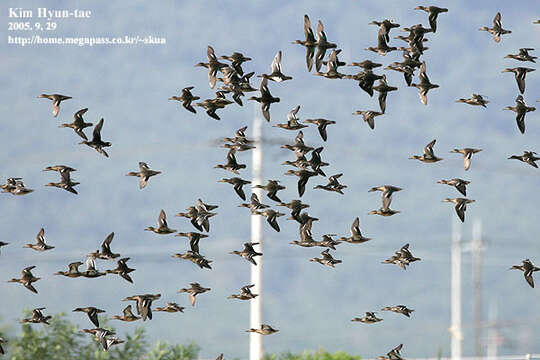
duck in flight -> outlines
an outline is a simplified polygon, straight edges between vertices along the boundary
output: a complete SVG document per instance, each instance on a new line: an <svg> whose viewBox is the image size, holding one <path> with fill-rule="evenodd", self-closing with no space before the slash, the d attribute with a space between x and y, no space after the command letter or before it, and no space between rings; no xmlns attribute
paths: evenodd
<svg viewBox="0 0 540 360"><path fill-rule="evenodd" d="M536 163L536 161L540 160L540 157L534 156L538 154L537 153L532 151L524 151L523 155L513 155L508 158L509 159L514 159L519 160L532 166L538 169L538 165Z"/></svg>
<svg viewBox="0 0 540 360"><path fill-rule="evenodd" d="M130 172L125 176L134 176L139 177L139 188L141 189L145 188L150 178L151 177L163 173L160 171L155 171L150 169L148 165L144 162L139 162L139 172Z"/></svg>
<svg viewBox="0 0 540 360"><path fill-rule="evenodd" d="M84 132L84 128L93 126L93 123L88 123L84 122L83 116L88 110L88 108L85 108L78 111L74 114L74 120L73 122L68 124L68 123L61 124L59 127L62 128L72 128L75 132L78 135L85 140L89 140L88 139Z"/></svg>
<svg viewBox="0 0 540 360"><path fill-rule="evenodd" d="M525 102L522 95L518 95L515 101L516 106L506 106L503 110L510 110L516 112L516 121L518 128L523 135L525 131L525 117L528 112L534 111L537 109L534 107L529 107Z"/></svg>
<svg viewBox="0 0 540 360"><path fill-rule="evenodd" d="M50 250L56 248L53 246L51 246L45 243L44 232L45 234L44 228L41 228L36 237L36 244L25 244L24 247L26 248L30 248L37 251L45 251Z"/></svg>
<svg viewBox="0 0 540 360"><path fill-rule="evenodd" d="M467 208L467 204L475 202L475 200L471 200L466 198L457 198L449 199L451 198L447 198L442 201L443 202L450 202L454 204L455 204L455 211L462 223L465 221L465 213Z"/></svg>
<svg viewBox="0 0 540 360"><path fill-rule="evenodd" d="M455 187L459 192L465 196L466 196L466 186L470 184L470 181L468 181L458 178L452 178L454 179L447 180L443 179L436 182L442 184L444 184Z"/></svg>
<svg viewBox="0 0 540 360"><path fill-rule="evenodd" d="M101 136L101 130L103 126L104 122L104 121L103 117L99 122L94 128L93 133L93 137L91 141L84 140L78 144L84 144L94 149L106 157L110 157L107 153L103 148L105 147L109 147L112 145L111 142L106 142L102 141Z"/></svg>
<svg viewBox="0 0 540 360"><path fill-rule="evenodd" d="M412 159L417 160L427 163L432 163L437 162L443 160L442 158L436 157L434 153L433 148L436 142L435 138L434 140L427 144L424 149L424 154L420 156L416 155L414 155L408 159Z"/></svg>
<svg viewBox="0 0 540 360"><path fill-rule="evenodd" d="M280 102L280 98L274 97L271 94L268 87L268 78L263 78L260 84L259 90L262 96L258 97L253 96L248 99L250 100L254 100L260 103L263 115L265 119L269 122L270 120L270 107L272 103Z"/></svg>
<svg viewBox="0 0 540 360"><path fill-rule="evenodd" d="M464 170L468 171L471 165L471 161L473 154L480 152L483 149L467 148L463 148L461 149L454 149L449 153L459 153L463 155L463 160Z"/></svg>
<svg viewBox="0 0 540 360"><path fill-rule="evenodd" d="M176 232L176 230L174 229L169 228L166 219L166 215L163 209L160 212L158 219L158 227L156 228L150 226L145 229L147 231L153 231L154 233L161 234L168 234Z"/></svg>
<svg viewBox="0 0 540 360"><path fill-rule="evenodd" d="M475 106L481 106L485 108L487 108L487 106L486 106L489 102L489 101L485 99L486 95L475 94L473 93L471 97L472 98L461 98L457 100L456 101L456 102L461 103L463 103Z"/></svg>
<svg viewBox="0 0 540 360"><path fill-rule="evenodd" d="M534 284L533 273L540 270L540 268L535 266L534 265L529 259L526 259L522 261L522 265L515 265L510 268L510 270L516 269L522 271L523 271L524 277L527 282L530 286L532 288L534 288Z"/></svg>
<svg viewBox="0 0 540 360"><path fill-rule="evenodd" d="M196 111L191 104L192 102L193 101L198 100L201 98L198 96L194 96L191 92L192 89L194 89L194 86L188 86L190 87L183 88L180 96L173 96L168 99L171 100L175 100L181 102L182 102L182 106L187 110L193 113L196 113Z"/></svg>
<svg viewBox="0 0 540 360"><path fill-rule="evenodd" d="M42 94L37 97L39 98L46 98L52 101L52 110L54 117L58 117L57 116L60 110L60 103L65 100L71 99L72 97L59 94Z"/></svg>
<svg viewBox="0 0 540 360"><path fill-rule="evenodd" d="M304 30L305 40L296 40L291 43L296 44L303 45L306 49L306 64L308 72L312 72L311 71L313 64L314 53L317 46L317 41L311 27L311 23L309 18L307 14L304 17Z"/></svg>
<svg viewBox="0 0 540 360"><path fill-rule="evenodd" d="M480 28L479 30L482 31L486 31L493 35L493 38L495 42L499 43L502 35L511 33L513 31L507 30L502 28L501 17L501 15L499 11L494 18L493 21L493 27L491 28L485 26Z"/></svg>
<svg viewBox="0 0 540 360"><path fill-rule="evenodd" d="M216 56L214 50L211 46L207 46L207 55L208 63L201 62L196 64L195 67L204 67L208 69L208 75L210 87L213 89L215 87L216 81L217 72L229 65L219 62Z"/></svg>
<svg viewBox="0 0 540 360"><path fill-rule="evenodd" d="M271 70L272 70L270 74L264 74L257 76L266 79L273 80L271 81L281 82L292 79L292 77L284 75L282 72L281 60L282 56L282 52L280 49L275 56L271 65Z"/></svg>

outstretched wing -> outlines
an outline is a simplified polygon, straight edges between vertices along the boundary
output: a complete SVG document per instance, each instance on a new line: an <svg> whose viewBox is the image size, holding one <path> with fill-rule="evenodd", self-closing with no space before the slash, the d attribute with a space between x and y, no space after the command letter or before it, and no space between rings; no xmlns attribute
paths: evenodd
<svg viewBox="0 0 540 360"><path fill-rule="evenodd" d="M215 61L217 61L217 59L215 55L214 49L210 46L208 46L207 51L207 57L210 62Z"/></svg>
<svg viewBox="0 0 540 360"><path fill-rule="evenodd" d="M275 56L271 65L271 68L272 72L281 73L281 61L282 53L280 49Z"/></svg>
<svg viewBox="0 0 540 360"><path fill-rule="evenodd" d="M499 11L494 18L493 20L493 24L494 28L498 29L502 28L501 19L501 15Z"/></svg>
<svg viewBox="0 0 540 360"><path fill-rule="evenodd" d="M36 237L37 243L41 245L43 245L45 244L44 233L44 228L41 228Z"/></svg>
<svg viewBox="0 0 540 360"><path fill-rule="evenodd" d="M98 123L94 128L93 133L93 142L99 142L101 141L101 137L100 133L103 126L104 120L102 117L101 119Z"/></svg>
<svg viewBox="0 0 540 360"><path fill-rule="evenodd" d="M434 140L427 144L424 149L424 155L427 157L433 158L435 156L433 150L433 146L435 145L436 141L436 139L434 139Z"/></svg>
<svg viewBox="0 0 540 360"><path fill-rule="evenodd" d="M166 219L166 215L163 209L160 212L158 219L158 227L168 227Z"/></svg>
<svg viewBox="0 0 540 360"><path fill-rule="evenodd" d="M111 232L105 239L102 244L101 247L103 252L110 252L110 245L112 241L114 236L114 232ZM98 327L100 326L98 325L97 325Z"/></svg>

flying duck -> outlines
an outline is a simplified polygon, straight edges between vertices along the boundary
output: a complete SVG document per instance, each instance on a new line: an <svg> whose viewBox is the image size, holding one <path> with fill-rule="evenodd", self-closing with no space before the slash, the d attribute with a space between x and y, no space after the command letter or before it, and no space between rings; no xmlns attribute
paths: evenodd
<svg viewBox="0 0 540 360"><path fill-rule="evenodd" d="M85 108L78 111L74 114L74 121L71 123L65 123L60 125L59 127L62 128L72 128L75 132L78 135L85 140L88 140L87 136L83 133L84 128L93 126L93 123L88 123L84 122L83 116L88 110L88 108Z"/></svg>
<svg viewBox="0 0 540 360"><path fill-rule="evenodd" d="M42 94L37 97L39 98L46 98L52 101L52 111L55 118L58 114L60 109L60 103L65 100L71 99L73 97L56 94L49 94L51 95L46 94Z"/></svg>
<svg viewBox="0 0 540 360"><path fill-rule="evenodd" d="M147 183L150 178L151 177L156 175L161 174L161 171L157 171L151 170L145 162L139 162L139 172L130 172L125 176L134 176L139 177L139 188L142 189L146 187Z"/></svg>
<svg viewBox="0 0 540 360"><path fill-rule="evenodd" d="M195 87L193 86L188 86L190 87L183 88L180 96L173 96L168 99L169 100L175 100L177 101L182 102L182 106L187 110L193 113L196 113L196 111L191 104L192 102L193 101L198 100L201 98L198 96L194 96L191 92L191 90Z"/></svg>
<svg viewBox="0 0 540 360"><path fill-rule="evenodd" d="M45 232L43 228L41 228L36 237L36 244L26 244L25 243L24 248L30 248L37 251L44 251L49 250L55 248L54 246L47 245L45 242L44 234Z"/></svg>
<svg viewBox="0 0 540 360"><path fill-rule="evenodd" d="M408 159L420 160L418 161L420 161L428 163L432 163L437 162L443 160L443 159L438 157L434 155L433 146L435 145L436 141L437 140L433 140L425 146L424 150L424 154L420 156L416 155L414 155Z"/></svg>
<svg viewBox="0 0 540 360"><path fill-rule="evenodd" d="M469 170L471 163L472 155L478 152L482 151L482 149L468 148L465 148L461 149L455 149L449 152L452 153L459 153L463 154L464 158L463 157L464 170Z"/></svg>
<svg viewBox="0 0 540 360"><path fill-rule="evenodd" d="M537 109L534 107L529 107L525 102L522 95L518 95L515 101L516 105L515 107L510 106L506 106L503 110L513 110L516 114L516 121L518 128L523 135L525 131L525 116L527 112L535 111Z"/></svg>
<svg viewBox="0 0 540 360"><path fill-rule="evenodd" d="M163 209L160 212L158 219L158 228L155 228L151 226L150 226L144 229L147 231L152 231L158 234L170 234L176 232L176 230L174 229L169 228L166 219L166 215Z"/></svg>
<svg viewBox="0 0 540 360"><path fill-rule="evenodd" d="M456 213L461 221L462 222L466 221L465 220L465 214L467 206L467 204L475 202L475 200L471 200L466 198L457 198L449 199L451 198L447 198L442 201L443 202L450 202L454 204L455 204L455 209Z"/></svg>
<svg viewBox="0 0 540 360"><path fill-rule="evenodd" d="M486 31L493 35L493 38L496 43L500 42L500 38L502 35L511 33L511 31L510 30L506 30L502 28L501 19L501 15L499 11L494 18L493 21L493 27L489 28L485 26L480 28L479 30L482 31Z"/></svg>
<svg viewBox="0 0 540 360"><path fill-rule="evenodd" d="M103 126L104 121L103 117L94 128L93 133L93 137L91 141L84 140L78 144L84 144L95 149L96 151L100 153L106 157L109 157L107 153L103 148L104 147L109 147L112 145L111 142L106 142L102 141L101 136L101 130Z"/></svg>

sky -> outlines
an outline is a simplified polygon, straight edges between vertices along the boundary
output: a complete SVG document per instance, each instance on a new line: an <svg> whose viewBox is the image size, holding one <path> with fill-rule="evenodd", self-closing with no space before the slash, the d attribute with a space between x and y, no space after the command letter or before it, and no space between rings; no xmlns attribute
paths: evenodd
<svg viewBox="0 0 540 360"><path fill-rule="evenodd" d="M106 1L3 1L0 15L4 25L21 19L8 19L9 7L92 10L90 19L56 19L57 29L46 36L149 36L166 38L166 45L99 46L9 45L6 38L34 33L4 29L0 45L3 127L0 134L1 178L20 177L35 192L23 197L1 194L1 241L9 242L0 255L1 324L16 334L22 310L45 306L49 314L64 312L82 328L90 324L71 309L90 305L106 309L109 318L128 305L120 300L129 295L160 292L162 297L157 306L173 301L187 307L184 314L158 314L148 323L115 324L121 334L143 325L152 339L184 344L192 340L202 346L201 358L212 358L223 352L228 359L248 357L249 304L225 299L249 281L249 263L228 253L250 240L250 215L230 186L216 181L231 174L213 167L225 161L226 149L218 148L219 140L247 124L250 137L253 118L261 115L259 104L249 101L220 110L221 122L198 110L196 115L186 111L178 103L166 100L187 86L194 86L193 93L204 99L214 97L205 69L193 65L206 59L206 46L211 45L219 56L238 51L254 59L243 66L245 72L267 73L276 51L283 51L282 70L294 80L269 84L271 93L282 100L271 107L271 124L264 123L263 179L279 179L286 187L282 200L297 199L295 178L282 175L289 168L280 164L295 157L279 144L292 143L296 133L272 127L300 104L299 119L324 117L338 122L328 128L328 141L323 143L314 127L304 129L306 145L323 146L322 159L330 163L326 174L344 173L340 181L348 186L343 196L311 189L326 179L311 179L302 201L311 205L308 213L321 219L312 227L315 238L330 232L347 237L351 223L358 215L362 232L373 240L361 245L342 244L333 256L344 261L333 270L308 261L320 251L289 246L288 242L299 239L297 225L280 217L281 233L264 224L263 320L281 331L264 339L266 351L341 350L367 357L382 355L401 342L407 358L450 354L450 247L455 210L441 199L460 196L454 189L435 181L457 177L469 180L468 197L477 201L467 207L467 221L459 226L464 242L470 242L473 222L481 222L486 247L483 252L483 318L487 323L489 309L496 309L499 334L504 338L499 354L540 353L539 290L528 287L520 273L506 270L526 258L540 264L538 170L507 157L528 150L539 151L540 126L537 111L527 114L525 135L518 132L514 113L502 109L513 104L519 92L512 73L501 73L504 68L537 65L503 58L523 47L538 48L540 5L533 1L468 1L436 2L450 11L439 16L436 34L426 34L428 50L424 53L429 79L441 87L429 92L427 107L420 103L417 89L407 87L400 73L385 71L389 84L400 89L388 95L386 113L378 118L373 131L353 111L378 109L377 97L371 98L351 80L328 80L306 72L304 47L290 43L303 37L303 15L308 14L314 27L321 18L328 38L342 49L340 59L348 63L367 59L387 65L402 58L397 51L382 57L363 49L376 45L377 27L367 23L388 18L404 27L427 22L427 13L413 10L420 1L253 1L242 5L233 1L188 1L132 2L129 7ZM214 263L211 272L169 256L188 249L185 239L142 231L155 223L160 210L165 209L171 227L180 231L196 231L186 219L173 216L199 199L219 206L207 239L201 240L201 252ZM133 285L113 275L97 279L70 279L51 276L72 261L84 260L114 230L113 250L131 258ZM76 110L88 107L84 120L95 123L104 117L103 140L112 142L108 159L82 144L74 131L57 127L71 121ZM463 295L464 355L473 355L473 331L471 254L463 253ZM43 186L58 176L41 170L56 163L74 167L79 195ZM367 215L380 206L380 195L367 190L385 183L405 189L395 195L391 207L402 212L390 218ZM393 313L379 312L385 321L372 325L349 322L352 318L389 305L404 304L416 310L411 319ZM407 242L421 260L404 271L396 266L379 264ZM36 265L38 296L8 281L28 265ZM162 172L140 191L136 179L124 175L137 169L139 160ZM435 138L435 153L445 160L428 165L407 159ZM478 28L489 25L500 10L504 28L513 30L498 43ZM200 296L194 309L178 290L195 281L213 289ZM528 73L524 100L532 107L540 97L538 72ZM32 241L41 227L54 250L40 254L21 247ZM62 93L73 98L62 103L59 116L52 117L50 100L36 98L40 93ZM448 151L464 147L481 148L468 172L463 171L461 156ZM454 102L475 92L489 97L487 110ZM236 158L247 166L240 176L251 178L251 153L240 153ZM116 263L99 261L99 269L113 268ZM483 327L483 341L487 342L487 327ZM353 74L356 69L345 67L342 71ZM400 35L400 29L392 29L391 36ZM258 87L259 79L254 77L251 86ZM390 46L405 44L392 39ZM30 23L47 21L33 18Z"/></svg>

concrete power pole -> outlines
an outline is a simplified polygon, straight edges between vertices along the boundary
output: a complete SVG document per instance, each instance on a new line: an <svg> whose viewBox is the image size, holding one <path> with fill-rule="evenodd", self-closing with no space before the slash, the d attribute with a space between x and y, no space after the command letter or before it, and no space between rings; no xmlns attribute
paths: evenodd
<svg viewBox="0 0 540 360"><path fill-rule="evenodd" d="M472 257L472 269L474 313L474 323L475 357L482 357L482 276L482 252L484 249L482 241L482 226L481 221L475 220L473 223L472 236L473 236L471 245Z"/></svg>
<svg viewBox="0 0 540 360"><path fill-rule="evenodd" d="M262 280L263 258L262 256L257 259L258 266L251 264L251 284L256 284L253 288L253 293L259 295L250 301L250 328L260 328L262 311ZM253 134L255 143L255 147L252 151L252 185L258 184L262 184L262 162L263 158L262 149L262 119L256 113L253 123ZM258 215L251 215L251 241L259 244L254 246L255 251L262 253L262 216ZM263 336L252 332L250 335L250 360L260 360L263 356L263 344L262 340ZM263 193L262 189L251 189L262 200ZM256 112L259 108L255 107Z"/></svg>
<svg viewBox="0 0 540 360"><path fill-rule="evenodd" d="M497 325L497 312L498 312L496 300L492 300L489 305L488 316L490 326L488 329L488 336L487 359L490 360L495 360L497 356L498 352L498 347L500 339L499 337Z"/></svg>
<svg viewBox="0 0 540 360"><path fill-rule="evenodd" d="M461 319L461 238L461 234L460 225L453 216L452 237L451 264L451 325L450 329L451 337L451 360L460 360L462 355L462 342Z"/></svg>

